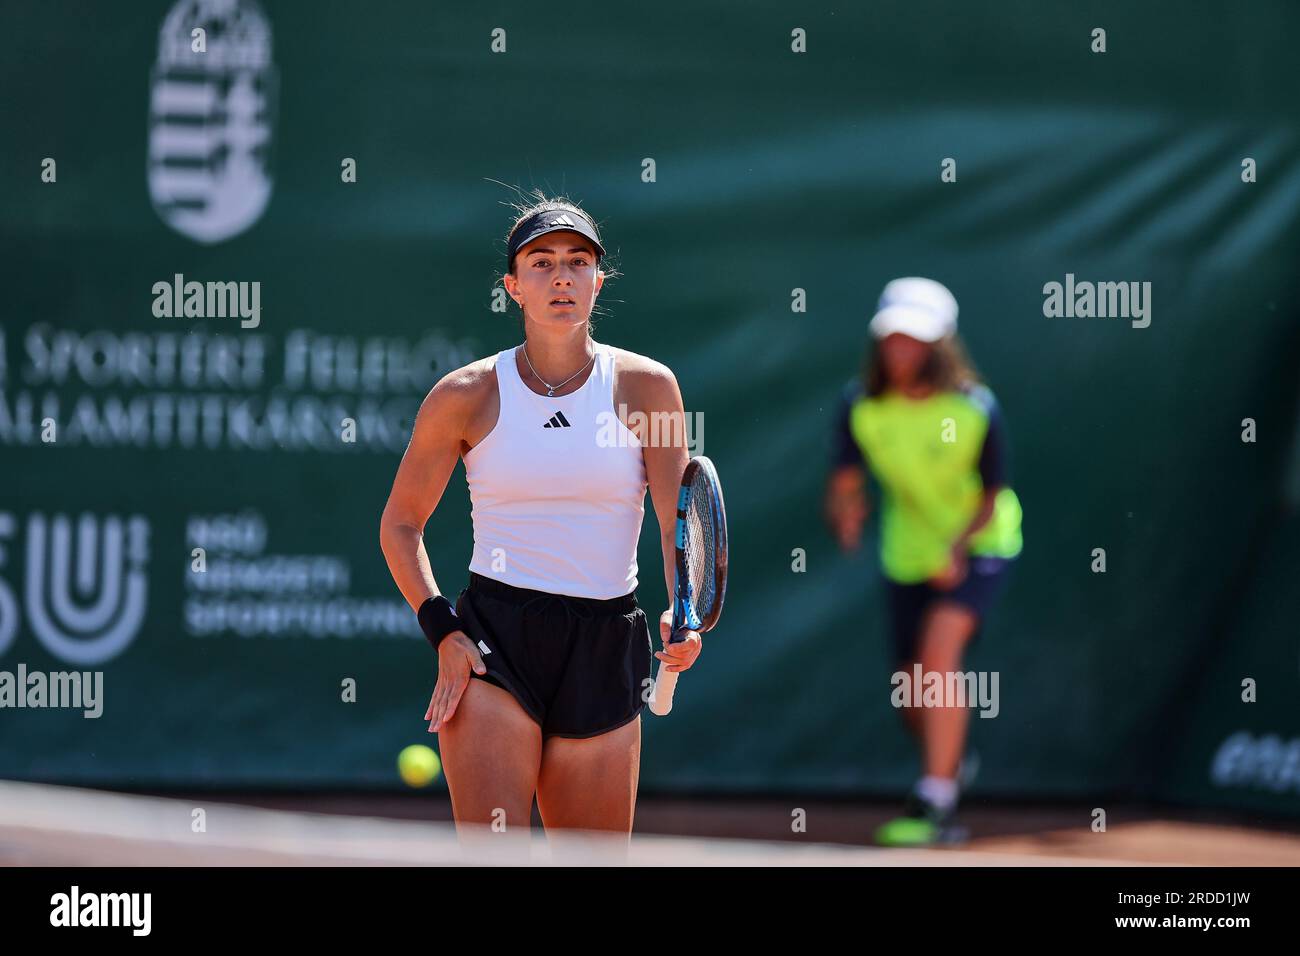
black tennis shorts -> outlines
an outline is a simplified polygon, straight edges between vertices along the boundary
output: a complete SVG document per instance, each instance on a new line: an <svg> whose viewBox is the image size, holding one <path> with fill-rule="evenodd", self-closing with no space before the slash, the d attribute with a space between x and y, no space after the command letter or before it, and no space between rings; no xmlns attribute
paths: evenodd
<svg viewBox="0 0 1300 956"><path fill-rule="evenodd" d="M886 578L893 646L894 662L898 664L911 663L917 659L917 643L925 616L931 606L940 601L956 603L971 609L978 617L979 623L967 646L972 646L976 643L985 620L1005 586L1014 559L972 555L968 558L968 572L962 583L950 591L940 591L923 582L914 584L901 584Z"/></svg>
<svg viewBox="0 0 1300 956"><path fill-rule="evenodd" d="M635 593L607 600L567 596L513 586L471 571L469 584L459 595L455 608L466 633L478 646L488 673L471 675L509 691L527 714L540 725L544 737L587 738L619 728L636 718L647 701L643 698L651 684L652 646L646 615L637 603Z"/></svg>

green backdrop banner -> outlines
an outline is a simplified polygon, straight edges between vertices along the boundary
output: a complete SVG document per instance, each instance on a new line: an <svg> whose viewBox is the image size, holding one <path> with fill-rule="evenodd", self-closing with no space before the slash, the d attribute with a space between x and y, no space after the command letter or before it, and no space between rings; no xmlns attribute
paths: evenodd
<svg viewBox="0 0 1300 956"><path fill-rule="evenodd" d="M978 8L923 1L807 12L769 1L713 10L670 0L648 18L595 4L548 9L151 0L134 4L6 4L0 40L2 231L6 286L0 306L0 674L100 673L88 707L0 709L0 775L131 786L394 786L397 750L423 740L434 664L378 550L378 519L420 398L444 372L519 341L517 318L494 307L513 194L499 183L571 192L597 216L620 274L606 284L595 337L669 364L726 488L732 551L727 611L665 720L645 718L644 789L880 793L905 787L918 768L891 699L883 601L873 549L842 556L822 525L820 504L836 398L859 364L874 296L895 275L934 275L958 295L964 339L1007 416L1027 542L1006 594L966 664L999 675L998 717L972 720L982 794L1154 798L1295 812L1300 806L1300 672L1290 585L1300 533L1283 492L1295 434L1300 176L1292 4L1098 5L1052 11L1028 0ZM471 542L468 499L460 468L425 533L436 576L448 592L465 586ZM1047 284L1132 283L1141 300L1100 299L1120 316L1048 315ZM654 519L648 515L640 555L642 604L666 606Z"/></svg>

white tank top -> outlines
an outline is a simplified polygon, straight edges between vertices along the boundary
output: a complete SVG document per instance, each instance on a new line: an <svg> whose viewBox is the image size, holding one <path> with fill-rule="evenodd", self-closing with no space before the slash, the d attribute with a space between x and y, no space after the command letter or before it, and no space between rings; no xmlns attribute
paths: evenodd
<svg viewBox="0 0 1300 956"><path fill-rule="evenodd" d="M550 398L526 388L516 366L516 347L500 351L495 360L501 411L494 429L463 457L472 505L474 544L470 570L511 585L570 596L607 599L626 595L637 588L637 546L642 524L647 483L640 441L618 418L613 401L614 350L596 342L594 366L583 385L571 394Z"/></svg>

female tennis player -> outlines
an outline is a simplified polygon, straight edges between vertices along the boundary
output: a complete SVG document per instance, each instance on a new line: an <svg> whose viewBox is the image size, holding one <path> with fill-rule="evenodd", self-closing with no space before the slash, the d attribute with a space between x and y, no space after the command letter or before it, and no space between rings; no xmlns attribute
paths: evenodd
<svg viewBox="0 0 1300 956"><path fill-rule="evenodd" d="M903 278L887 284L869 328L872 340L861 380L846 388L838 420L826 504L830 527L845 551L857 549L869 508L865 474L868 468L881 489L880 561L888 597L895 669L913 681L916 662L924 673L947 675L961 670L962 653L976 637L1005 582L1010 563L1021 550L1021 507L1009 481L1005 430L998 405L965 358L956 330L957 302L947 288L931 279ZM900 817L879 828L876 841L886 845L923 845L961 840L963 832L954 819L970 710L945 699L944 706L899 708L922 751L923 772Z"/></svg>
<svg viewBox="0 0 1300 956"><path fill-rule="evenodd" d="M395 581L437 652L438 673L426 718L438 738L456 819L464 840L472 823L527 834L534 796L546 831L581 828L630 834L639 773L640 717L651 684L652 650L646 616L637 603L637 551L647 485L659 523L667 594L673 595L675 502L688 457L683 428L649 435L650 422L684 421L683 403L673 372L653 359L593 341L590 315L607 274L598 267L605 253L595 222L574 203L536 195L537 203L521 210L508 235L504 287L522 310L525 341L445 375L423 401L381 520L381 544ZM452 604L435 581L423 540L424 525L437 505L459 458L463 460L472 504L473 547L468 585ZM668 645L669 610L660 617L661 665L679 673L694 664L702 646L697 632Z"/></svg>

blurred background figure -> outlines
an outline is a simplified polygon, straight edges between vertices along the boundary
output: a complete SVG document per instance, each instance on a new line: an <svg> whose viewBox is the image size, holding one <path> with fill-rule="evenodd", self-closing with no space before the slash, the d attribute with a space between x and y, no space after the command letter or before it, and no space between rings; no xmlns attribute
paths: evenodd
<svg viewBox="0 0 1300 956"><path fill-rule="evenodd" d="M1011 562L1021 552L1021 507L1009 481L1005 427L993 393L981 383L956 334L958 305L948 288L926 278L900 278L887 284L869 328L871 341L861 378L846 387L838 418L825 508L832 530L844 551L857 550L870 507L865 474L869 470L881 489L880 562L887 598L892 657L902 716L921 748L923 771L900 816L877 829L877 841L886 845L923 845L961 840L965 834L954 822L970 710L966 701L944 699L941 706L918 707L917 677L938 674L945 688L956 686L948 677L961 670L963 651L976 635L1000 592Z"/></svg>

